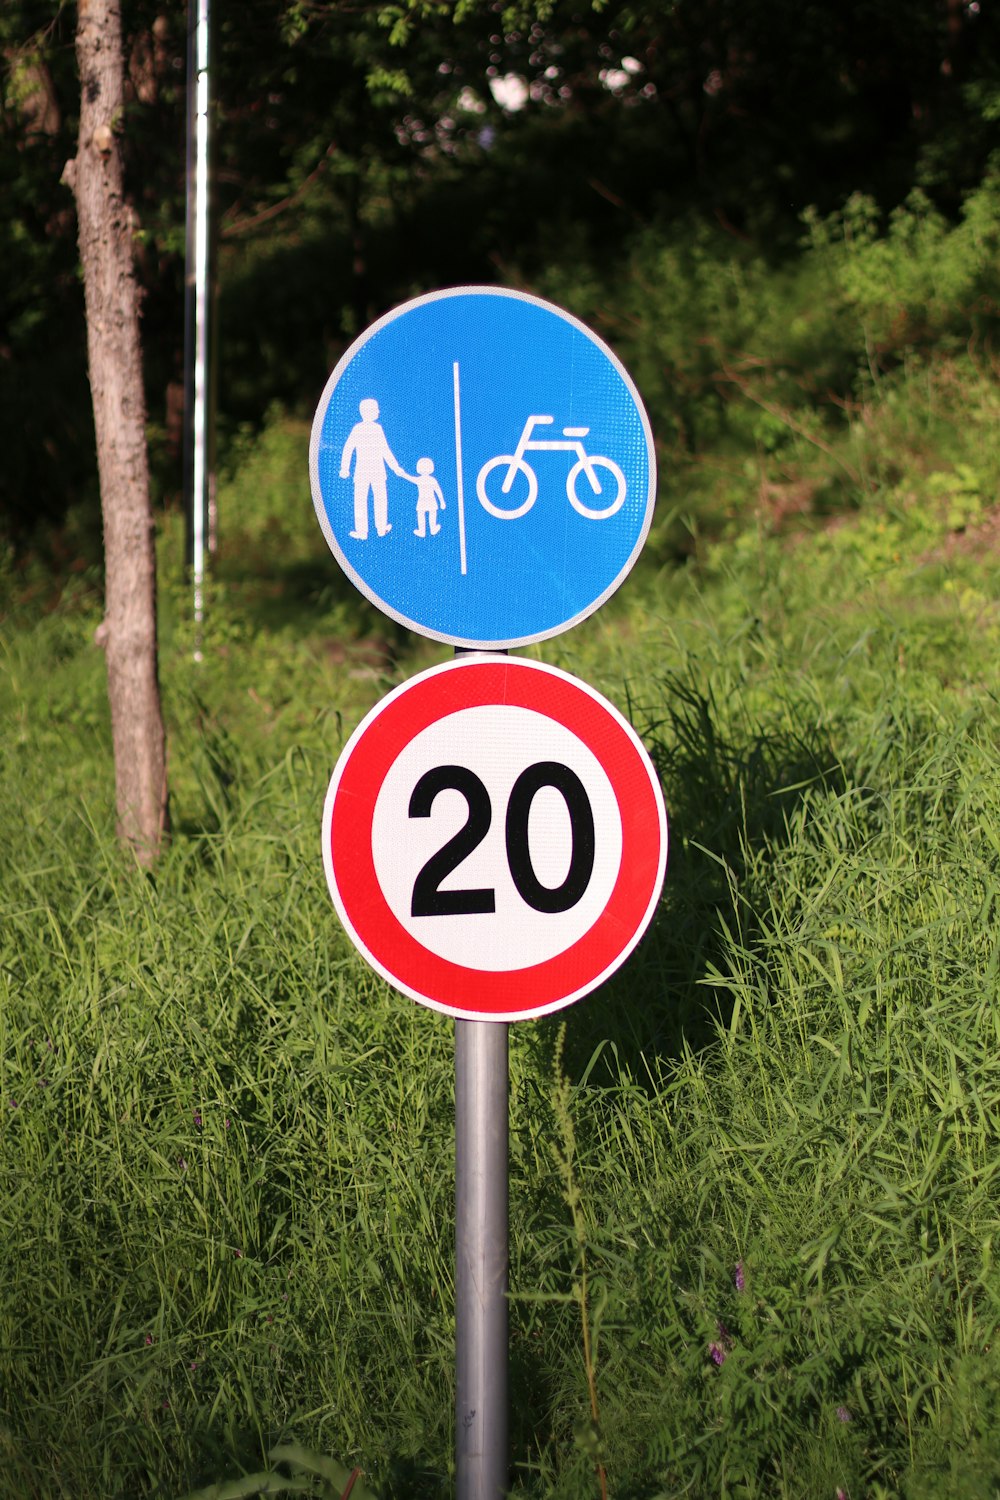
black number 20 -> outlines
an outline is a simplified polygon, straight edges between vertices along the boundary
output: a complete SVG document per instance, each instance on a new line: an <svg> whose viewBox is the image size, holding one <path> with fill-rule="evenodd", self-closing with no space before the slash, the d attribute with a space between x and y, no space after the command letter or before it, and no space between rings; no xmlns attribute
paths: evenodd
<svg viewBox="0 0 1000 1500"><path fill-rule="evenodd" d="M560 762L542 761L527 767L515 781L507 806L505 832L507 858L513 882L523 900L532 908L548 915L565 911L579 903L591 880L595 856L595 833L592 809L584 785L573 770ZM444 789L459 790L468 805L468 819L461 829L425 863L414 883L410 914L415 917L495 912L494 888L441 889L441 882L483 841L492 823L492 807L488 791L482 780L466 767L451 765L432 768L419 779L411 796L408 811L410 817L429 817L437 794ZM550 786L563 796L570 819L573 844L569 868L560 886L548 887L539 882L531 858L528 828L531 808L537 792Z"/></svg>

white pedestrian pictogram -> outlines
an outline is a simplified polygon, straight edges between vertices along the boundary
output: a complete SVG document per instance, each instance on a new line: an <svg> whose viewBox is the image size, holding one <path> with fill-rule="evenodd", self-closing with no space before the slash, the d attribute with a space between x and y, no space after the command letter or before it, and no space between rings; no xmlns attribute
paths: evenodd
<svg viewBox="0 0 1000 1500"><path fill-rule="evenodd" d="M417 485L417 504L416 508L417 524L414 535L425 538L428 528L431 535L436 535L442 530L437 520L438 509L444 510L446 506L441 488L434 476L434 462L428 457L421 457L416 466L418 478L410 480Z"/></svg>
<svg viewBox="0 0 1000 1500"><path fill-rule="evenodd" d="M351 460L354 459L354 527L350 534L356 540L366 540L368 536L368 496L370 491L376 532L381 537L390 531L386 482L386 466L401 478L410 479L393 454L378 419L380 406L374 398L365 398L359 404L361 421L355 424L344 446L341 457L340 477L345 480L351 476Z"/></svg>
<svg viewBox="0 0 1000 1500"><path fill-rule="evenodd" d="M477 479L477 496L487 513L504 520L516 519L526 514L534 504L538 493L538 479L534 469L523 459L526 451L566 451L578 454L577 462L570 469L566 482L567 497L575 510L586 519L603 520L615 515L624 503L627 487L625 477L620 467L607 456L587 453L581 440L589 434L589 427L566 427L561 430L565 441L532 439L535 427L552 424L555 420L552 415L528 415L514 454L498 454L482 466ZM510 495L518 471L523 474L527 482L527 495L521 502L509 507L496 504L487 494L487 479L494 469L507 468L499 492L504 496ZM590 505L577 494L578 479L585 473L593 497L603 503ZM603 486L598 473L599 469L607 471ZM613 477L616 492L611 496L609 481Z"/></svg>

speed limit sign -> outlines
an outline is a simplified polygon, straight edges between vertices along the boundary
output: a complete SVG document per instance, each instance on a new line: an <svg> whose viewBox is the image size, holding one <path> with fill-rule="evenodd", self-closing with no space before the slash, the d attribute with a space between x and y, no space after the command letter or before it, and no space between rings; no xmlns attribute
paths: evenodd
<svg viewBox="0 0 1000 1500"><path fill-rule="evenodd" d="M586 684L548 665L485 654L466 656L419 674L388 695L363 719L338 760L327 794L323 826L324 861L331 895L347 933L371 965L396 987L424 1005L464 1019L509 1021L543 1015L575 1001L605 980L633 950L653 913L662 887L667 848L667 821L657 775L636 733L616 709Z"/></svg>

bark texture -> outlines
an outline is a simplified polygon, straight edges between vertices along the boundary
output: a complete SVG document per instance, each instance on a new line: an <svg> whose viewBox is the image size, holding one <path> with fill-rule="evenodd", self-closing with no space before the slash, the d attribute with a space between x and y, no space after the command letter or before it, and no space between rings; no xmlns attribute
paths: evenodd
<svg viewBox="0 0 1000 1500"><path fill-rule="evenodd" d="M154 860L166 825L167 794L165 737L158 684L154 528L150 501L139 319L139 297L132 252L133 220L123 193L122 162L117 133L122 125L124 71L119 0L78 0L76 51L81 84L81 108L77 156L66 175L76 198L79 246L84 278L89 368L94 415L105 546L106 610L99 637L106 651L115 766L118 833L144 865Z"/></svg>

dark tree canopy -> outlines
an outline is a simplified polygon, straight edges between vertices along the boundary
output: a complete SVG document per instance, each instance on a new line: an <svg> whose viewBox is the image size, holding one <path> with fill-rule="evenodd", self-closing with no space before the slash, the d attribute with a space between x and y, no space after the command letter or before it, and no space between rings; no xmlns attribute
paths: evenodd
<svg viewBox="0 0 1000 1500"><path fill-rule="evenodd" d="M1000 104L996 13L984 0L940 0L917 8L900 0L846 0L836 5L786 0L561 0L532 4L411 0L375 7L319 0L250 0L238 7L215 7L216 206L219 225L222 327L219 391L222 426L259 419L272 400L308 406L348 337L369 319L411 292L466 281L522 281L552 264L612 264L632 236L703 219L774 257L795 253L806 208L830 212L859 190L890 211L918 184L951 216L989 168ZM0 19L6 79L0 134L0 180L8 210L0 227L2 323L0 390L6 423L21 436L0 477L0 526L16 539L96 501L72 199L59 180L78 125L70 14L54 0L9 0ZM185 15L151 0L125 0L124 15L129 78L122 141L128 193L135 212L154 476L165 495L179 489L177 399L181 357L184 201Z"/></svg>

